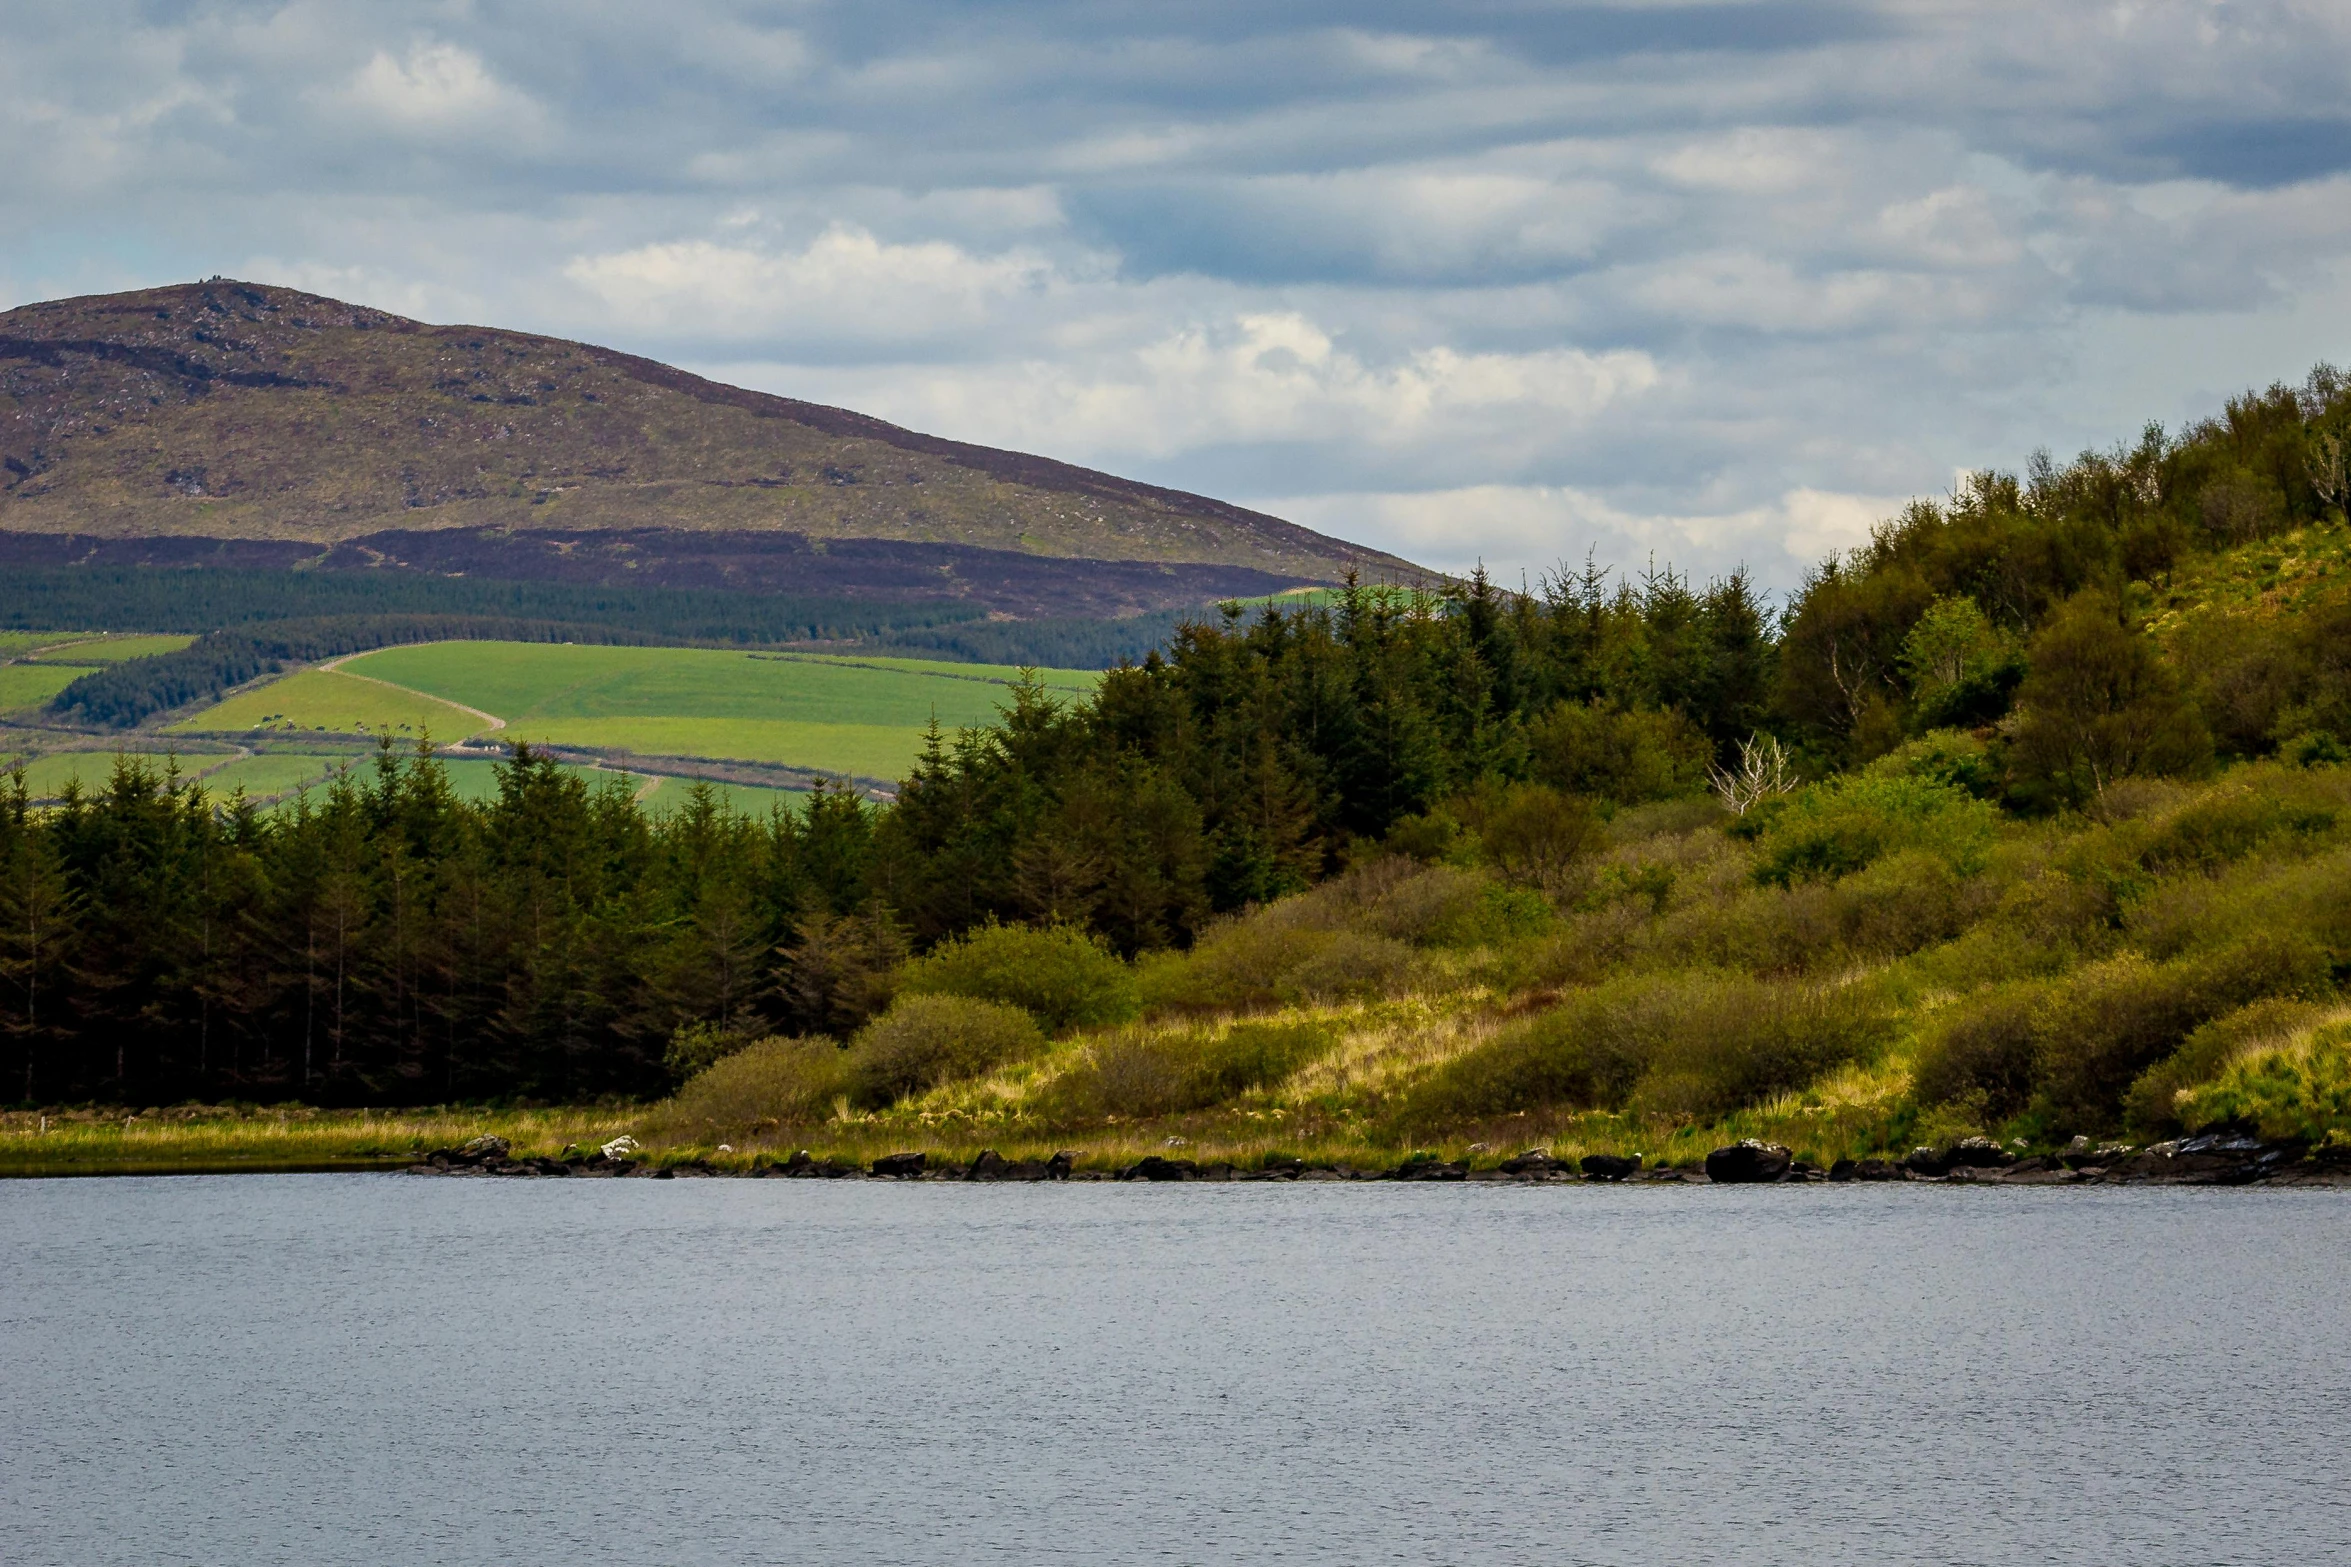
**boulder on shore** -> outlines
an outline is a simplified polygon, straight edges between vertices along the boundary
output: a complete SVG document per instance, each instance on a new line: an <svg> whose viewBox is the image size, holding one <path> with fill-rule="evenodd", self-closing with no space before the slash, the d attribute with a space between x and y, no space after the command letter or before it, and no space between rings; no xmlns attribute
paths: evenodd
<svg viewBox="0 0 2351 1567"><path fill-rule="evenodd" d="M1793 1161L1792 1151L1782 1145L1766 1143L1755 1139L1746 1139L1736 1144L1715 1149L1708 1154L1705 1162L1708 1179L1718 1183L1761 1183L1778 1181L1787 1174Z"/></svg>
<svg viewBox="0 0 2351 1567"><path fill-rule="evenodd" d="M922 1174L927 1164L927 1155L919 1151L888 1154L874 1160L870 1166L870 1173L877 1177L911 1178Z"/></svg>
<svg viewBox="0 0 2351 1567"><path fill-rule="evenodd" d="M1623 1181L1642 1167L1642 1156L1638 1154L1628 1155L1596 1154L1585 1155L1580 1162L1580 1169L1587 1179L1606 1181Z"/></svg>

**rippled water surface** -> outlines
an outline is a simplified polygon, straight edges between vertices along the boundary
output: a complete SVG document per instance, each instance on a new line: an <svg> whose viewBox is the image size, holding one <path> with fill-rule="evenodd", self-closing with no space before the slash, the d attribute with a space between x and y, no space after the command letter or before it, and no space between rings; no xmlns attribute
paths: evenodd
<svg viewBox="0 0 2351 1567"><path fill-rule="evenodd" d="M207 1563L1660 1562L2198 1563L2351 1560L2351 1490L2341 1455L2351 1368L2351 1195L2325 1192L1350 1186L974 1187L766 1182L506 1182L304 1176L0 1183L0 1558L12 1564Z"/></svg>

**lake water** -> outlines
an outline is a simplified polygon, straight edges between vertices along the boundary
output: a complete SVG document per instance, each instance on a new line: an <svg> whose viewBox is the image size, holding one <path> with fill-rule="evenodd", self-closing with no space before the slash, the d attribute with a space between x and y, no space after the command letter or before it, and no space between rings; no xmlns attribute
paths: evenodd
<svg viewBox="0 0 2351 1567"><path fill-rule="evenodd" d="M0 1183L0 1561L34 1564L1465 1562L2186 1563L2351 1560L2351 1487L2340 1452L2351 1396L2351 1196L2291 1191L1334 1186L921 1186L767 1181L537 1182L295 1176Z"/></svg>

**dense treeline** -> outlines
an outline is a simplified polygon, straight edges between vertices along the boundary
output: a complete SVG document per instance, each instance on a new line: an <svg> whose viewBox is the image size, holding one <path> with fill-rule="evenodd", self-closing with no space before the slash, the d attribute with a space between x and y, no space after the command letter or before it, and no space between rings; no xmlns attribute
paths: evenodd
<svg viewBox="0 0 2351 1567"><path fill-rule="evenodd" d="M464 616L602 626L636 632L650 640L760 645L797 640L865 637L984 621L985 610L946 602L903 603L835 597L585 585L400 571L78 566L10 568L0 586L0 628L48 630L97 626L116 631L204 633L253 623L351 616Z"/></svg>
<svg viewBox="0 0 2351 1567"><path fill-rule="evenodd" d="M30 1100L246 1096L339 1102L529 1096L572 1100L659 1090L669 1039L683 1021L764 1015L823 1027L865 974L896 961L893 927L869 911L870 819L853 795L822 791L804 811L755 822L727 814L704 787L677 813L648 819L619 782L601 792L527 751L503 770L500 796L480 807L457 799L431 756L405 760L386 749L369 775L346 775L298 807L264 815L126 757L104 791L36 812L19 789L0 805L0 974L16 1071L10 1088ZM777 948L789 940L799 961L781 968Z"/></svg>
<svg viewBox="0 0 2351 1567"><path fill-rule="evenodd" d="M487 807L453 800L432 762L394 757L297 810L260 816L127 766L102 795L39 814L18 798L0 848L0 978L29 1098L292 1094L346 1100L650 1092L678 1031L847 1033L881 1005L900 959L992 919L1085 927L1123 954L1190 945L1216 915L1266 903L1384 854L1477 865L1571 905L1615 814L1649 803L1732 794L1756 898L1836 901L1908 850L1990 843L1993 819L2106 806L2129 779L2200 774L2236 756L2336 761L2351 730L2351 577L2313 573L2274 593L2258 552L2294 528L2343 529L2351 387L2323 366L2304 387L2249 396L2177 437L1969 482L1947 503L1914 505L1863 549L1820 568L1776 620L1741 574L1700 586L1667 570L1616 583L1592 568L1510 594L1479 576L1442 595L1353 588L1322 603L1228 610L1106 676L1092 700L1066 705L1027 685L989 730L937 736L886 809L825 792L800 816L742 822L710 804L659 820L523 755ZM1666 910L1677 872L1615 889ZM1976 861L1960 855L1944 882L1976 885ZM1802 774L1833 782L1791 795Z"/></svg>

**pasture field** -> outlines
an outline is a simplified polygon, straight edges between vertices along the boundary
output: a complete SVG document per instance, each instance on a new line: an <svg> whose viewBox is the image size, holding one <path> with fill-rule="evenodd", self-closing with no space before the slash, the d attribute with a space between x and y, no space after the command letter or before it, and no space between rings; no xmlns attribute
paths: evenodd
<svg viewBox="0 0 2351 1567"><path fill-rule="evenodd" d="M438 740L457 740L492 727L474 714L430 696L332 670L306 669L237 694L167 729L168 733L264 732L353 734L389 732L398 737L414 738L427 734Z"/></svg>
<svg viewBox="0 0 2351 1567"><path fill-rule="evenodd" d="M178 733L277 732L430 734L445 740L492 732L482 713L507 721L497 738L611 752L765 762L879 780L901 778L917 757L933 716L946 731L991 722L1008 699L1017 669L926 660L689 649L450 641L380 650L254 688L172 727ZM1056 693L1077 698L1094 688L1095 671L1047 670L1038 678ZM768 790L746 795L763 812Z"/></svg>
<svg viewBox="0 0 2351 1567"><path fill-rule="evenodd" d="M190 645L196 638L187 634L124 634L78 637L61 641L48 637L23 656L38 663L88 667L101 666L178 651Z"/></svg>
<svg viewBox="0 0 2351 1567"><path fill-rule="evenodd" d="M20 661L0 665L0 712L18 712L42 706L73 681L89 671L85 668Z"/></svg>

